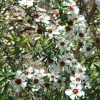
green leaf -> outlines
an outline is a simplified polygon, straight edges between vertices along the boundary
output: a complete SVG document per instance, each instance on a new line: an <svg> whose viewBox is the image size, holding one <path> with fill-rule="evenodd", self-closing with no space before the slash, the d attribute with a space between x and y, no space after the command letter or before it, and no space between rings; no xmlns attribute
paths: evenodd
<svg viewBox="0 0 100 100"><path fill-rule="evenodd" d="M44 36L43 35L39 35L38 33L38 35L40 38L43 44L44 38Z"/></svg>
<svg viewBox="0 0 100 100"><path fill-rule="evenodd" d="M35 48L37 44L38 40L36 40L33 46L33 48Z"/></svg>
<svg viewBox="0 0 100 100"><path fill-rule="evenodd" d="M17 54L21 52L20 47L16 47L12 53L13 54Z"/></svg>
<svg viewBox="0 0 100 100"><path fill-rule="evenodd" d="M44 41L44 44L46 44L49 40L53 38L54 37L52 37L48 38L48 39Z"/></svg>
<svg viewBox="0 0 100 100"><path fill-rule="evenodd" d="M10 35L12 36L12 40L16 42L17 40L17 38L11 33Z"/></svg>
<svg viewBox="0 0 100 100"><path fill-rule="evenodd" d="M5 76L5 73L1 70L0 72L2 76Z"/></svg>
<svg viewBox="0 0 100 100"><path fill-rule="evenodd" d="M21 33L18 33L19 36L22 41L23 37L21 34Z"/></svg>
<svg viewBox="0 0 100 100"><path fill-rule="evenodd" d="M0 77L0 81L3 81L4 77Z"/></svg>
<svg viewBox="0 0 100 100"><path fill-rule="evenodd" d="M22 40L21 42L23 43L27 41L33 34L32 34L28 36L23 39Z"/></svg>
<svg viewBox="0 0 100 100"><path fill-rule="evenodd" d="M29 53L31 51L27 51L23 53L22 52L21 56Z"/></svg>
<svg viewBox="0 0 100 100"><path fill-rule="evenodd" d="M54 7L51 8L53 9L58 9L59 7L58 6L54 6Z"/></svg>
<svg viewBox="0 0 100 100"><path fill-rule="evenodd" d="M50 47L52 44L51 42L46 48L46 49Z"/></svg>
<svg viewBox="0 0 100 100"><path fill-rule="evenodd" d="M7 77L15 76L15 73L7 73Z"/></svg>
<svg viewBox="0 0 100 100"><path fill-rule="evenodd" d="M92 39L88 38L90 39L85 39L91 42L96 42L91 38Z"/></svg>
<svg viewBox="0 0 100 100"><path fill-rule="evenodd" d="M99 72L100 72L100 66L99 66L95 64L93 65L96 67L96 71Z"/></svg>
<svg viewBox="0 0 100 100"><path fill-rule="evenodd" d="M85 62L85 63L93 61L97 56L98 55L94 55L91 57L86 59Z"/></svg>

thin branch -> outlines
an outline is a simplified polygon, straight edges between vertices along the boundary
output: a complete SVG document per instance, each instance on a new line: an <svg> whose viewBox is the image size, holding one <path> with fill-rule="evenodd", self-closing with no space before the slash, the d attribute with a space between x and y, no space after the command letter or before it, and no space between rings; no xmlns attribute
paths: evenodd
<svg viewBox="0 0 100 100"><path fill-rule="evenodd" d="M92 18L94 13L96 10L97 5L96 4L94 0L93 6L87 18L86 22L89 26L89 24Z"/></svg>

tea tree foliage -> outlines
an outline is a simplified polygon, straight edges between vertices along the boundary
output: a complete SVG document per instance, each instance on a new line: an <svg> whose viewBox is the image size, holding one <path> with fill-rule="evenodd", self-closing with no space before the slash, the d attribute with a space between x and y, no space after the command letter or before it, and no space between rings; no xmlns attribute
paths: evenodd
<svg viewBox="0 0 100 100"><path fill-rule="evenodd" d="M88 5L91 0L16 0L18 1L12 0L1 0L0 3L0 100L25 100L23 99L32 100L89 100L87 99L94 100L98 100L100 97L100 39L100 8L100 4L99 0L94 0L92 6Z"/></svg>

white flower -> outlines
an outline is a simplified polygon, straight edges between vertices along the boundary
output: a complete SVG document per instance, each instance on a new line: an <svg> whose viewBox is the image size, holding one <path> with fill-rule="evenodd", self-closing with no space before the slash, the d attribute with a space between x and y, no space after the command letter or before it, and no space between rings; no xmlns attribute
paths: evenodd
<svg viewBox="0 0 100 100"><path fill-rule="evenodd" d="M28 77L30 79L31 79L33 75L31 74L33 71L33 67L29 67L27 70L23 71L23 74L27 75L25 76Z"/></svg>
<svg viewBox="0 0 100 100"><path fill-rule="evenodd" d="M74 54L70 53L66 58L68 62L72 63L74 60Z"/></svg>
<svg viewBox="0 0 100 100"><path fill-rule="evenodd" d="M56 48L58 47L60 47L58 48L62 50L66 48L68 43L69 43L69 40L64 39L66 38L62 38L58 41L56 41Z"/></svg>
<svg viewBox="0 0 100 100"><path fill-rule="evenodd" d="M63 4L65 7L66 5L71 6L69 5L75 6L76 4L76 2L72 0L68 1L70 2L63 1L62 5Z"/></svg>
<svg viewBox="0 0 100 100"><path fill-rule="evenodd" d="M78 32L76 36L74 36L75 41L76 40L80 40L82 43L84 41L84 37L85 33L81 33L80 31L80 33Z"/></svg>
<svg viewBox="0 0 100 100"><path fill-rule="evenodd" d="M57 31L59 31L60 30L56 29L56 26L54 25L49 25L46 27L46 31L48 31L44 33L50 37L53 37L53 35L57 35L61 33Z"/></svg>
<svg viewBox="0 0 100 100"><path fill-rule="evenodd" d="M69 66L70 68L72 65L69 60L65 60L67 59L63 57L59 59L57 63L57 67L60 72L61 69L66 71L69 72L70 72Z"/></svg>
<svg viewBox="0 0 100 100"><path fill-rule="evenodd" d="M89 81L88 79L85 83L85 88L89 88L89 89L93 86L90 84L91 82L90 78Z"/></svg>
<svg viewBox="0 0 100 100"><path fill-rule="evenodd" d="M44 69L39 69L41 70L35 69L34 68L35 73L34 71L34 75L38 75L38 76L42 77L46 76L45 71Z"/></svg>
<svg viewBox="0 0 100 100"><path fill-rule="evenodd" d="M27 82L25 82L26 78L25 74L21 74L19 70L18 72L17 70L16 75L14 78L16 79L12 80L11 81L11 85L14 86L14 90L17 92L19 92L21 90L21 86L24 90L25 86L26 88ZM20 74L19 75L19 73L20 73Z"/></svg>
<svg viewBox="0 0 100 100"><path fill-rule="evenodd" d="M79 8L76 6L76 2L72 0L71 0L68 2L64 1L63 4L63 5L67 6L65 5L69 6L67 8L67 14L72 15L73 18L77 18L75 17L77 16L79 12ZM70 2L70 3L69 4L69 2Z"/></svg>
<svg viewBox="0 0 100 100"><path fill-rule="evenodd" d="M82 86L78 85L77 84L77 88L75 84L74 86L73 84L72 89L67 89L65 92L66 95L71 96L69 97L73 100L75 100L75 97L77 99L79 97L84 96L84 92L80 90L82 89L80 87Z"/></svg>
<svg viewBox="0 0 100 100"><path fill-rule="evenodd" d="M48 64L49 69L51 69L51 71L56 70L58 70L59 69L56 64L57 62L57 58L55 57L53 58L51 58L49 62L49 66Z"/></svg>
<svg viewBox="0 0 100 100"><path fill-rule="evenodd" d="M32 81L30 85L28 86L32 87L32 91L35 92L33 91L37 91L42 87L40 86L44 84L44 80L42 79L41 79L40 75L35 76L35 74L31 79Z"/></svg>
<svg viewBox="0 0 100 100"><path fill-rule="evenodd" d="M53 86L57 87L55 88L60 88L60 86L65 87L65 82L64 84L65 78L66 77L62 77L60 74L59 77L57 80L57 82L56 80L54 84L53 82Z"/></svg>
<svg viewBox="0 0 100 100"><path fill-rule="evenodd" d="M52 72L53 73L49 73L47 74L50 79L50 81L57 81L57 77L58 79L59 75L57 75Z"/></svg>
<svg viewBox="0 0 100 100"><path fill-rule="evenodd" d="M59 16L59 10L56 10L53 15L53 16L56 20Z"/></svg>
<svg viewBox="0 0 100 100"><path fill-rule="evenodd" d="M83 83L88 81L89 80L89 76L87 75L82 75L82 81Z"/></svg>
<svg viewBox="0 0 100 100"><path fill-rule="evenodd" d="M75 72L75 76L70 76L70 81L71 79L72 83L77 84L81 84L81 79L82 81L81 75L80 75L76 73Z"/></svg>
<svg viewBox="0 0 100 100"><path fill-rule="evenodd" d="M75 72L81 75L85 74L86 68L81 66L79 63L78 63L76 67L77 67L75 71L77 71Z"/></svg>
<svg viewBox="0 0 100 100"><path fill-rule="evenodd" d="M73 32L72 31L72 27L71 26L67 26L69 25L67 24L63 26L59 26L58 29L61 33L61 35L62 33L64 37L67 37L69 33ZM74 28L74 25L73 26Z"/></svg>
<svg viewBox="0 0 100 100"><path fill-rule="evenodd" d="M27 5L28 7L33 6L33 4L34 0L22 0L18 1L20 5Z"/></svg>
<svg viewBox="0 0 100 100"><path fill-rule="evenodd" d="M64 54L65 56L66 57L71 54L70 49L70 47L66 47L65 50Z"/></svg>
<svg viewBox="0 0 100 100"><path fill-rule="evenodd" d="M44 15L42 14L39 18L40 21L46 24L49 24L50 22L49 23L50 17L45 14Z"/></svg>
<svg viewBox="0 0 100 100"><path fill-rule="evenodd" d="M80 51L86 54L84 55L86 56L95 54L94 53L94 51L92 49L92 44L90 43L85 43L85 48L80 48Z"/></svg>
<svg viewBox="0 0 100 100"><path fill-rule="evenodd" d="M33 17L35 22L40 22L39 15L40 17L39 13L34 13Z"/></svg>

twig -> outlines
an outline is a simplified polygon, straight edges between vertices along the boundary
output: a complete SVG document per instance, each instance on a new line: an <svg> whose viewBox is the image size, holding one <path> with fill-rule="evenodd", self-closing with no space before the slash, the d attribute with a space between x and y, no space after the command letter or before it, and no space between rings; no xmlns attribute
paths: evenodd
<svg viewBox="0 0 100 100"><path fill-rule="evenodd" d="M95 9L97 6L94 0L93 6L87 18L86 22L89 26L89 24L94 13L96 9Z"/></svg>
<svg viewBox="0 0 100 100"><path fill-rule="evenodd" d="M81 42L79 40L75 51L74 58L76 59L77 58L79 53L80 47Z"/></svg>

